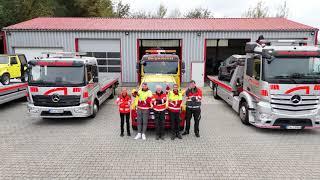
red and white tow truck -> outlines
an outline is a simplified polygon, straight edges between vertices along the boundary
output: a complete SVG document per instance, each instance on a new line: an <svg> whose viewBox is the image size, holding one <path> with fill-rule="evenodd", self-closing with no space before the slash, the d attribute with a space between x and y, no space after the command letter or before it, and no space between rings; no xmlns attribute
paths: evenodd
<svg viewBox="0 0 320 180"><path fill-rule="evenodd" d="M95 117L101 104L109 98L113 98L115 94L115 90L118 84L118 78L110 78L106 75L99 73L98 66L96 58L90 57L85 57L77 53L52 53L47 55L47 58L29 61L29 65L30 71L29 75L28 98L28 111L33 116L47 118L61 118L84 117Z"/></svg>
<svg viewBox="0 0 320 180"><path fill-rule="evenodd" d="M219 80L217 76L207 76L210 81L210 86L213 90L213 97L220 98L227 102L238 113L243 124L251 124L260 128L302 129L320 128L320 48L313 46L305 46L306 42L291 40L277 40L271 41L261 40L257 43L253 42L246 44L247 57L244 65L237 66L230 81L225 81Z"/></svg>

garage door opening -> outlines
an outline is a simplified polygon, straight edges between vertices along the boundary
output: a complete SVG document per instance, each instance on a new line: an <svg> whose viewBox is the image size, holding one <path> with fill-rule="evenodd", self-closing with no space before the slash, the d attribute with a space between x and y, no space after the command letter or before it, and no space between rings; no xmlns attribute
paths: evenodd
<svg viewBox="0 0 320 180"><path fill-rule="evenodd" d="M139 52L138 57L138 62L142 57L143 55L147 54L146 51L147 50L157 49L168 50L174 50L177 52L174 54L178 55L180 60L181 60L181 52L182 54L181 47L181 40L172 40L164 39L166 40L160 39L142 39L138 40L139 47L138 52Z"/></svg>
<svg viewBox="0 0 320 180"><path fill-rule="evenodd" d="M245 47L246 43L250 41L250 39L212 39L210 40L206 40L206 52L205 56L206 64L205 63L206 69L206 75L217 75L218 73L218 69L220 65L220 63L229 57L234 54L244 55L245 53Z"/></svg>

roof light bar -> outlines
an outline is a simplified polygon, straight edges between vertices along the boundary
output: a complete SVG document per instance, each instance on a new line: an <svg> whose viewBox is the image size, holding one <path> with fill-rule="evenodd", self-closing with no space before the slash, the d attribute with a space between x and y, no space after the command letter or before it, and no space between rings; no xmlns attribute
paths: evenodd
<svg viewBox="0 0 320 180"><path fill-rule="evenodd" d="M88 54L84 52L83 52L42 52L42 54L47 56L48 57L73 57L84 56Z"/></svg>
<svg viewBox="0 0 320 180"><path fill-rule="evenodd" d="M144 52L149 53L176 53L176 50L147 50Z"/></svg>

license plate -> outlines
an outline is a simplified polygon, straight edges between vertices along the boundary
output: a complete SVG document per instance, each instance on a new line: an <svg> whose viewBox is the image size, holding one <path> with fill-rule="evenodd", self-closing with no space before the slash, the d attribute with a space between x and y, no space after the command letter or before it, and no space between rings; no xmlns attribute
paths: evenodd
<svg viewBox="0 0 320 180"><path fill-rule="evenodd" d="M302 129L302 126L286 126L286 129Z"/></svg>
<svg viewBox="0 0 320 180"><path fill-rule="evenodd" d="M56 114L61 113L65 112L63 111L65 110L57 109L50 109L49 112L50 113Z"/></svg>

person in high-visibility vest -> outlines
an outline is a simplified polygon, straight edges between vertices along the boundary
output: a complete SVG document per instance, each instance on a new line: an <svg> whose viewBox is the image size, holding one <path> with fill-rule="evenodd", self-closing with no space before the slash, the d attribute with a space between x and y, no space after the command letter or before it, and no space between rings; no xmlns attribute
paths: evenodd
<svg viewBox="0 0 320 180"><path fill-rule="evenodd" d="M147 127L151 105L152 95L152 93L148 88L147 82L142 84L142 89L138 91L137 97L135 98L138 98L137 109L137 120L138 132L135 138L133 139L141 139L146 140L146 136L145 133L147 129Z"/></svg>
<svg viewBox="0 0 320 180"><path fill-rule="evenodd" d="M177 138L182 139L182 137L180 133L180 116L182 101L182 93L179 89L177 84L174 84L173 86L173 90L169 92L168 97L168 107L171 123L171 133L172 131L171 139L174 140L177 136Z"/></svg>
<svg viewBox="0 0 320 180"><path fill-rule="evenodd" d="M126 123L127 135L130 136L131 136L130 129L130 111L131 99L130 94L129 96L126 88L122 88L121 94L120 94L116 100L116 104L118 105L119 109L120 116L121 120L121 132L120 136L123 137L124 135L124 129L125 117L126 119Z"/></svg>
<svg viewBox="0 0 320 180"><path fill-rule="evenodd" d="M158 85L156 87L156 91L153 96L152 101L153 108L155 116L156 135L156 140L162 139L163 141L164 139L164 131L165 111L167 108L167 94L162 91L162 86Z"/></svg>

